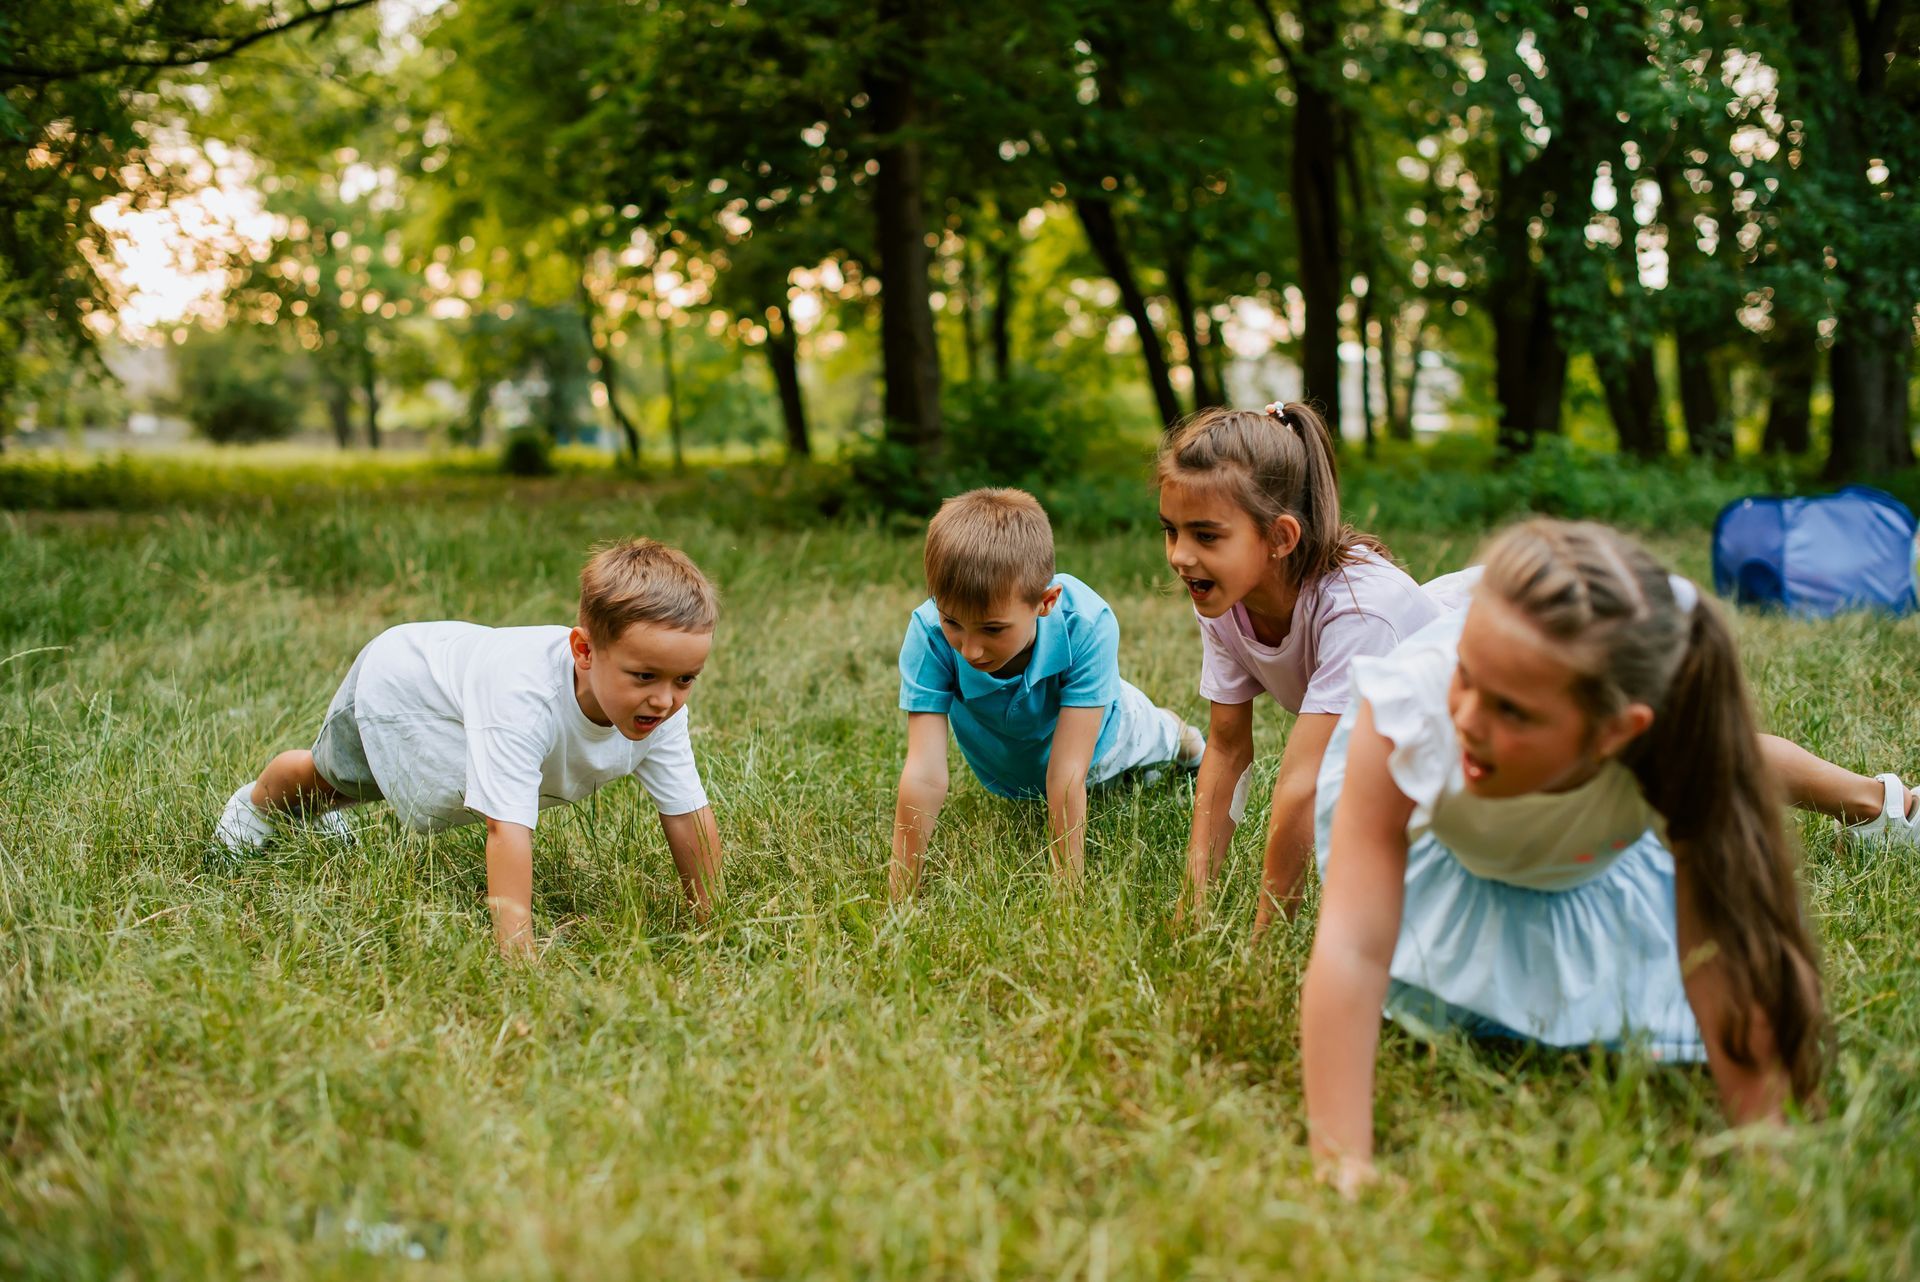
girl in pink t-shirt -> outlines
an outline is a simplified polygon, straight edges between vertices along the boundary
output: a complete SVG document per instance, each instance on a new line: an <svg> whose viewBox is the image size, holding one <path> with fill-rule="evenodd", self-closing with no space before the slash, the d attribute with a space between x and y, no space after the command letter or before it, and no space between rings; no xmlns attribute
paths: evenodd
<svg viewBox="0 0 1920 1282"><path fill-rule="evenodd" d="M1276 906L1292 916L1313 838L1315 783L1323 753L1350 700L1348 670L1352 658L1385 654L1441 613L1434 601L1389 559L1383 544L1341 521L1333 441L1323 420L1304 404L1290 403L1255 411L1212 408L1189 418L1172 433L1158 454L1157 477L1168 561L1190 593L1204 637L1200 692L1212 702L1208 747L1199 769L1188 853L1187 892L1198 909L1242 819L1251 778L1253 703L1263 692L1296 716L1274 787L1255 933L1265 929Z"/></svg>

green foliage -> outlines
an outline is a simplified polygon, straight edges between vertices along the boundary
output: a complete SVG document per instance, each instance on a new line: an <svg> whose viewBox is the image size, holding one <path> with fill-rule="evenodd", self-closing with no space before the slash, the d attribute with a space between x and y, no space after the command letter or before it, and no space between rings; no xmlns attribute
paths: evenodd
<svg viewBox="0 0 1920 1282"><path fill-rule="evenodd" d="M218 62L266 37L365 7L372 0L332 0L287 17L254 5L195 0L133 5L106 0L15 0L0 17L0 400L9 391L11 351L36 327L49 327L74 348L89 348L95 339L87 320L113 310L113 296L95 268L100 248L110 241L95 215L104 204L153 209L188 184L175 155L152 145L162 128L192 110L191 67Z"/></svg>
<svg viewBox="0 0 1920 1282"><path fill-rule="evenodd" d="M49 324L31 325L30 338L10 354L0 354L0 362L10 365L11 374L0 374L0 437L29 419L40 432L73 431L90 427L114 427L126 423L130 409L124 388L103 362L100 352L88 347L76 347Z"/></svg>
<svg viewBox="0 0 1920 1282"><path fill-rule="evenodd" d="M200 161L150 141L185 136L250 176L278 222L265 255L235 254L227 302L232 319L269 325L312 355L320 404L345 445L411 386L453 378L471 410L414 417L476 443L499 382L546 383L534 414L558 441L617 412L638 436L669 415L648 339L669 324L711 368L689 367L677 416L689 439L745 444L802 434L801 415L730 375L796 338L807 422L822 445L885 429L869 369L902 343L875 345L879 156L913 149L951 424L983 431L973 401L1005 333L1010 363L1111 395L1108 422L1156 423L1173 393L1147 396L1117 320L1191 376L1192 399L1219 399L1222 373L1241 390L1252 366L1228 367L1224 328L1237 311L1271 310L1284 356L1299 356L1299 283L1309 280L1290 169L1310 155L1337 189L1334 284L1316 287L1317 326L1340 294L1339 339L1378 341L1394 425L1407 435L1412 362L1439 347L1464 379L1458 414L1529 411L1515 431L1553 431L1566 356L1594 363L1610 413L1642 424L1636 447L1660 453L1679 380L1726 423L1724 389L1736 369L1812 368L1814 348L1866 339L1870 413L1911 375L1911 318L1920 290L1916 13L1889 0L1807 26L1818 6L1449 0L1381 7L1336 0L1242 7L1079 0L960 10L909 4L910 24L852 0L753 5L701 0L601 8L480 0L429 7L406 32L363 12L211 5L25 2L0 24L0 433L35 352L88 342L87 315L109 304L82 246L108 243L92 216L104 200L157 205ZM995 474L1057 473L1064 464L1018 434L989 443L1015 460ZM883 123L872 91L909 63L911 127ZM1338 107L1326 136L1291 138L1305 90ZM1648 355L1670 343L1690 358L1675 374ZM235 47L276 20L299 33Z"/></svg>

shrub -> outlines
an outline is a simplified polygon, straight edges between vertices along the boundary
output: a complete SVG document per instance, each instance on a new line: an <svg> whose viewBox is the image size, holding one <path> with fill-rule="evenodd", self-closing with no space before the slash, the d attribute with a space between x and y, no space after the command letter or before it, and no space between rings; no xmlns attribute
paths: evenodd
<svg viewBox="0 0 1920 1282"><path fill-rule="evenodd" d="M530 426L521 426L507 433L501 456L501 469L509 475L524 477L539 477L551 475L554 471L551 441L544 430Z"/></svg>
<svg viewBox="0 0 1920 1282"><path fill-rule="evenodd" d="M206 389L188 405L189 418L198 432L216 444L239 444L281 439L291 435L297 425L296 417L281 396L271 387L240 378L222 380Z"/></svg>
<svg viewBox="0 0 1920 1282"><path fill-rule="evenodd" d="M1105 428L1095 409L1057 376L1039 371L1022 371L1002 381L977 383L960 389L951 399L947 423L947 458L950 472L968 488L980 485L1016 485L1032 488L1036 483L1059 480L1076 474L1086 459L1089 445Z"/></svg>
<svg viewBox="0 0 1920 1282"><path fill-rule="evenodd" d="M296 407L306 400L306 372L264 336L247 327L231 326L217 331L194 330L177 352L178 407L200 435L217 444L238 444L284 439L300 426Z"/></svg>

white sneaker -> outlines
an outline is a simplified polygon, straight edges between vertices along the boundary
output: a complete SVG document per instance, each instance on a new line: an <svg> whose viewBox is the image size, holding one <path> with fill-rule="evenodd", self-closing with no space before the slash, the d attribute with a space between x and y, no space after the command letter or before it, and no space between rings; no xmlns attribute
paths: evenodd
<svg viewBox="0 0 1920 1282"><path fill-rule="evenodd" d="M249 781L234 792L226 804L213 832L214 842L230 856L245 856L258 853L271 841L277 831L270 814L253 804L250 797L255 783Z"/></svg>
<svg viewBox="0 0 1920 1282"><path fill-rule="evenodd" d="M314 822L314 827L331 843L350 849L358 844L357 830L345 809L335 809L321 813Z"/></svg>
<svg viewBox="0 0 1920 1282"><path fill-rule="evenodd" d="M1908 790L1896 774L1877 775L1885 790L1882 811L1873 818L1856 824L1841 826L1842 839L1853 841L1882 839L1890 846L1912 849L1920 848L1920 807L1915 807L1915 795Z"/></svg>

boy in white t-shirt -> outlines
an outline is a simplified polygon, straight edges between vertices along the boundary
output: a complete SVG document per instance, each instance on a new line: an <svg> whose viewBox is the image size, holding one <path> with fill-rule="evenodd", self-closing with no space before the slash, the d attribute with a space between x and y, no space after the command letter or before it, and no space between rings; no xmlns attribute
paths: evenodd
<svg viewBox="0 0 1920 1282"><path fill-rule="evenodd" d="M683 885L698 916L705 917L718 888L722 853L714 817L694 764L684 703L708 656L717 619L717 593L684 553L647 538L601 548L583 567L577 625L492 628L461 622L413 623L390 628L363 648L334 697L312 750L283 752L230 798L214 832L216 845L234 856L258 851L272 838L281 815L319 813L323 826L345 834L338 809L384 798L406 824L422 832L485 823L488 900L502 954L531 954L532 835L540 809L575 802L620 777L633 774L651 795Z"/></svg>

